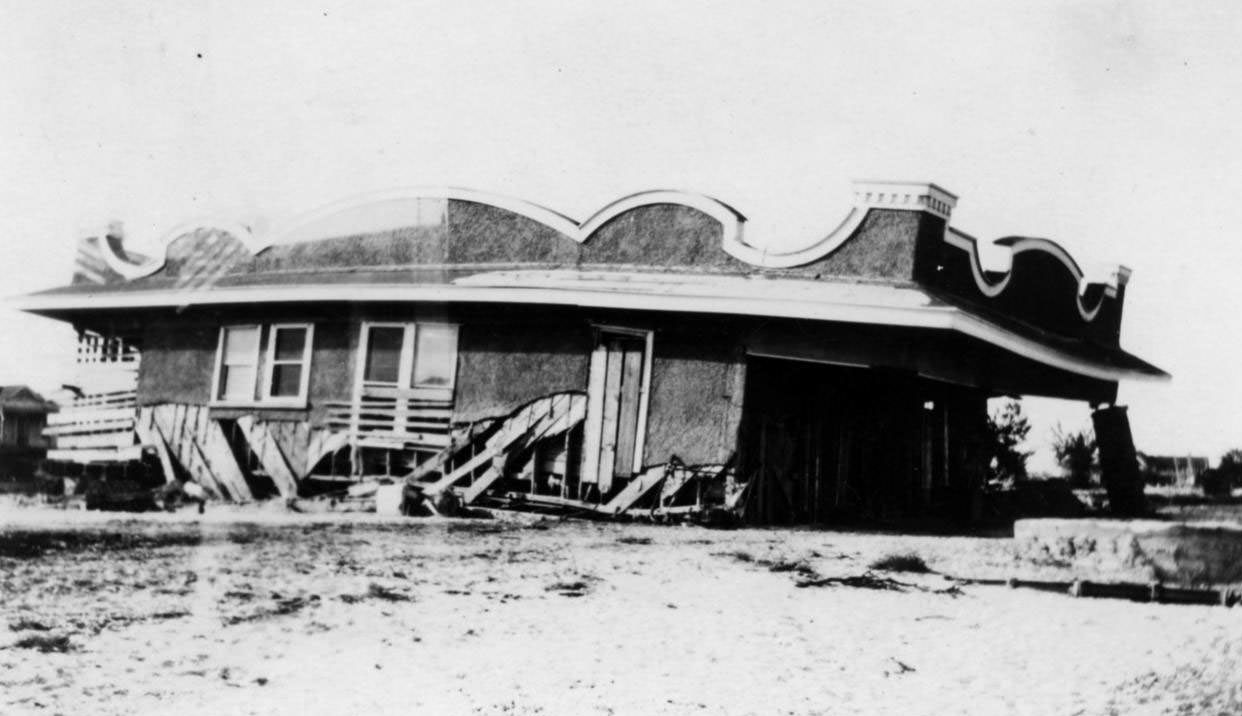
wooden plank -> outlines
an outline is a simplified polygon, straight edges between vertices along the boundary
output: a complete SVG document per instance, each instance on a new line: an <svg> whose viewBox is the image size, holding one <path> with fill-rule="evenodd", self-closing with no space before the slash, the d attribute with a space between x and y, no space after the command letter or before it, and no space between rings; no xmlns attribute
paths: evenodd
<svg viewBox="0 0 1242 716"><path fill-rule="evenodd" d="M88 433L95 433L129 431L135 426L133 417L127 419L83 424L62 425L52 428L43 429L42 434L46 436L63 436Z"/></svg>
<svg viewBox="0 0 1242 716"><path fill-rule="evenodd" d="M445 434L429 433L385 433L377 432L369 433L363 432L355 440L360 444L371 444L375 446L399 446L403 445L426 446L437 448L447 447L451 441L450 436Z"/></svg>
<svg viewBox="0 0 1242 716"><path fill-rule="evenodd" d="M275 437L273 428L265 421L257 421L251 416L244 416L235 421L265 471L272 480L282 497L297 497L297 481Z"/></svg>
<svg viewBox="0 0 1242 716"><path fill-rule="evenodd" d="M208 419L201 435L202 443L194 442L201 450L211 470L228 489L234 500L244 502L254 499L243 474L234 457L225 435L218 422Z"/></svg>
<svg viewBox="0 0 1242 716"><path fill-rule="evenodd" d="M143 446L135 445L122 449L57 449L47 450L47 460L82 463L135 461L142 459Z"/></svg>
<svg viewBox="0 0 1242 716"><path fill-rule="evenodd" d="M48 426L71 425L112 421L134 417L135 407L123 407L121 408L102 408L64 409L60 412L48 414Z"/></svg>
<svg viewBox="0 0 1242 716"><path fill-rule="evenodd" d="M171 417L172 423L170 433L175 446L174 450L180 454L184 454L189 452L190 448L188 443L185 423L186 421L186 409L184 405L174 403L171 407L172 416Z"/></svg>
<svg viewBox="0 0 1242 716"><path fill-rule="evenodd" d="M430 483L424 488L424 492L437 493L451 486L471 473L478 468L494 459L496 451L485 449L465 463L444 475L439 479Z"/></svg>
<svg viewBox="0 0 1242 716"><path fill-rule="evenodd" d="M173 466L172 459L164 439L157 426L153 424L152 410L148 408L142 410L136 425L136 430L143 443L153 447L156 451L166 483L171 484L176 482L176 473Z"/></svg>
<svg viewBox="0 0 1242 716"><path fill-rule="evenodd" d="M537 442L554 437L571 429L585 419L586 409L586 401L583 395L563 394L557 397L559 402L554 403L555 408L538 423L530 428L526 434L522 436L521 447L527 447ZM506 448L513 447L514 443L510 443Z"/></svg>
<svg viewBox="0 0 1242 716"><path fill-rule="evenodd" d="M695 471L682 467L672 469L666 476L666 479L662 486L660 500L664 503L674 498L679 490L695 475Z"/></svg>
<svg viewBox="0 0 1242 716"><path fill-rule="evenodd" d="M529 504L572 508L588 512L600 512L599 506L584 501L550 495L518 493L506 493L505 497L517 502Z"/></svg>
<svg viewBox="0 0 1242 716"><path fill-rule="evenodd" d="M452 402L438 401L409 400L409 409L436 412L452 412ZM370 409L395 409L400 401L385 399L376 399L364 398L359 402L362 407ZM321 404L330 410L352 410L354 403L342 401L326 401Z"/></svg>
<svg viewBox="0 0 1242 716"><path fill-rule="evenodd" d="M73 400L63 407L67 408L94 407L111 403L131 403L136 401L136 390L132 389L114 391L104 391L86 394Z"/></svg>
<svg viewBox="0 0 1242 716"><path fill-rule="evenodd" d="M600 439L600 432L602 421L602 405L607 352L605 347L601 344L592 351L588 380L588 401L582 460L579 479L581 484L593 484L597 482Z"/></svg>
<svg viewBox="0 0 1242 716"><path fill-rule="evenodd" d="M598 477L599 491L605 494L611 490L615 465L618 434L618 420L620 412L620 391L623 368L621 354L610 344L607 351L607 362L603 392L602 415Z"/></svg>
<svg viewBox="0 0 1242 716"><path fill-rule="evenodd" d="M300 474L303 478L310 474L319 462L330 453L334 453L348 445L350 440L350 434L346 432L337 432L325 429L317 429L312 431L310 443L308 447L304 471Z"/></svg>
<svg viewBox="0 0 1242 716"><path fill-rule="evenodd" d="M169 456L182 466L191 479L205 490L214 500L227 496L227 490L219 482L192 436L186 434L185 425L186 411L185 406L174 404L163 404L151 408L151 425L159 432L168 450Z"/></svg>
<svg viewBox="0 0 1242 716"><path fill-rule="evenodd" d="M103 433L83 435L60 436L56 438L56 444L58 449L87 448L100 448L107 447L122 448L134 445L136 441L133 431L128 430L121 432Z"/></svg>
<svg viewBox="0 0 1242 716"><path fill-rule="evenodd" d="M637 475L611 500L601 507L601 511L610 514L618 514L628 509L665 479L666 472L664 466L657 466L649 469Z"/></svg>
<svg viewBox="0 0 1242 716"><path fill-rule="evenodd" d="M183 466L187 468L195 483L199 485L212 497L216 499L228 499L231 494L225 485L220 481L212 470L208 461L197 442L190 440L183 443L185 451L182 461Z"/></svg>
<svg viewBox="0 0 1242 716"><path fill-rule="evenodd" d="M307 472L307 450L309 446L311 437L311 431L309 423L305 421L283 421L275 423L269 421L269 425L281 425L281 431L277 436L277 442L280 447L293 474L300 477Z"/></svg>
<svg viewBox="0 0 1242 716"><path fill-rule="evenodd" d="M451 427L447 422L413 422L403 423L380 419L359 417L357 424L365 433L367 428L385 428L390 432L398 432L427 431L431 430L446 431ZM332 425L344 427L350 424L350 419L331 419L327 422Z"/></svg>
<svg viewBox="0 0 1242 716"><path fill-rule="evenodd" d="M642 343L632 340L623 342L622 373L619 398L618 434L614 474L628 476L633 473L636 460L635 450L637 445L638 417L641 394L642 371L644 351Z"/></svg>
<svg viewBox="0 0 1242 716"><path fill-rule="evenodd" d="M489 487L493 484L501 477L502 471L494 466L492 466L481 475L468 487L462 493L462 503L468 505L472 503Z"/></svg>

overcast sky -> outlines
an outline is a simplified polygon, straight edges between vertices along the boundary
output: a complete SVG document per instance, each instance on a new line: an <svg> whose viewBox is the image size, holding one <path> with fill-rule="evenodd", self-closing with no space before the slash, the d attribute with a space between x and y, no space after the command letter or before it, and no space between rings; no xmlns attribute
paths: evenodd
<svg viewBox="0 0 1242 716"><path fill-rule="evenodd" d="M2 294L11 295L68 282L77 235L112 218L123 220L133 240L152 242L175 224L205 213L276 220L352 195L405 185L463 185L527 198L580 218L621 195L652 187L706 192L739 208L756 231L789 245L809 242L836 225L850 206L850 178L931 179L961 196L953 224L985 240L1016 234L1054 238L1084 264L1123 263L1134 270L1125 308L1122 345L1175 375L1169 384L1122 384L1140 450L1211 455L1242 444L1242 378L1239 374L1242 248L1242 10L1227 2L1190 7L1168 2L967 3L731 2L514 3L3 2L0 42L0 208L8 252L0 267ZM55 386L71 369L70 337L62 326L0 307L0 381ZM1089 419L1085 405L1036 401L1034 443L1045 443L1054 420L1073 428Z"/></svg>

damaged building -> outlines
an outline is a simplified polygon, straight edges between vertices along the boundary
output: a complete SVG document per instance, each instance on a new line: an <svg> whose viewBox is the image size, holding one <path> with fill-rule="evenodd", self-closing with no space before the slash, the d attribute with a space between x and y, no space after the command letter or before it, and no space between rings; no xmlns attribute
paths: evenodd
<svg viewBox="0 0 1242 716"><path fill-rule="evenodd" d="M986 400L1001 395L1038 395L1082 401L1128 442L1124 410L1114 405L1120 379L1168 377L1118 345L1128 272L1123 266L1087 276L1064 250L1048 240L1013 237L996 242L1011 258L1004 272L985 269L976 240L949 224L956 197L931 183L855 183L855 204L837 228L804 249L779 253L748 242L747 218L724 202L684 192L653 191L622 198L581 223L531 203L462 189L399 193L333 206L271 232L226 222L191 224L171 232L153 258L127 248L119 227L81 240L72 284L16 299L20 309L72 324L79 334L80 397L54 417L51 468L78 474L122 472L135 480L195 481L216 498L240 501L330 493L360 483L406 483L406 494L452 495L460 503L618 515L674 515L710 509L728 509L752 523L827 523L926 516L967 517L990 460Z"/></svg>

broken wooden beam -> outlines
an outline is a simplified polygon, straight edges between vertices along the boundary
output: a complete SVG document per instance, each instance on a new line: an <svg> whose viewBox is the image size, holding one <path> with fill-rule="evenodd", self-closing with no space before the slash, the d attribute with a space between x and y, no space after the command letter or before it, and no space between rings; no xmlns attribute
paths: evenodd
<svg viewBox="0 0 1242 716"><path fill-rule="evenodd" d="M296 497L298 488L297 481L280 446L264 422L257 421L251 416L244 416L235 421L251 449L283 498Z"/></svg>

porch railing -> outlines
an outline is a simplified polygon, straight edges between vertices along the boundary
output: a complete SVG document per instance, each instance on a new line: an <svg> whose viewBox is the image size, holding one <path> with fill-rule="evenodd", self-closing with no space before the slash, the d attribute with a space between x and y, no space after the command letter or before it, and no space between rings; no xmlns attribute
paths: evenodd
<svg viewBox="0 0 1242 716"><path fill-rule="evenodd" d="M50 414L44 435L52 439L55 446L48 451L47 459L77 462L125 461L140 459L143 447L137 443L134 429L137 405L135 390L120 390L85 395L61 407L59 412Z"/></svg>
<svg viewBox="0 0 1242 716"><path fill-rule="evenodd" d="M414 449L438 451L448 446L451 438L452 401L432 400L403 395L400 391L389 391L387 395L365 392L354 402L327 402L328 415L327 424L331 429L348 431L352 446L392 449Z"/></svg>

